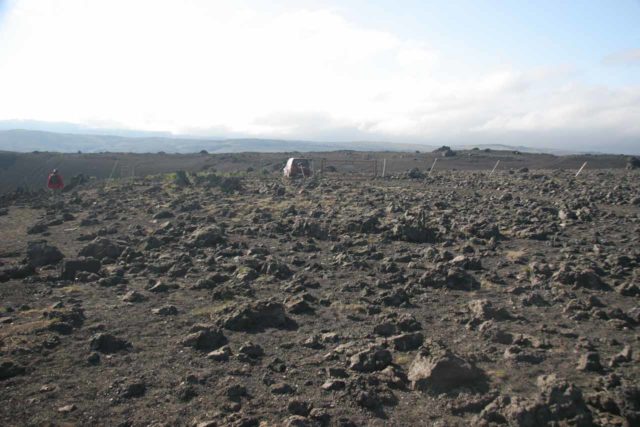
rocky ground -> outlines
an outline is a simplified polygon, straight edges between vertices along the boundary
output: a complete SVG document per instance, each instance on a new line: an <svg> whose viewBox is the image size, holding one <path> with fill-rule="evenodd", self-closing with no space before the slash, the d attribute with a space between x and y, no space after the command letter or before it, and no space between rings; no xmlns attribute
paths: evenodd
<svg viewBox="0 0 640 427"><path fill-rule="evenodd" d="M589 171L576 179L571 172L522 170L497 173L449 171L427 177L419 171L376 180L317 179L291 183L273 179L226 178L210 175L171 184L142 180L80 186L55 204L48 200L16 197L0 211L0 425L168 425L220 426L491 425L640 425L640 376L638 327L640 323L640 177L637 171Z"/></svg>

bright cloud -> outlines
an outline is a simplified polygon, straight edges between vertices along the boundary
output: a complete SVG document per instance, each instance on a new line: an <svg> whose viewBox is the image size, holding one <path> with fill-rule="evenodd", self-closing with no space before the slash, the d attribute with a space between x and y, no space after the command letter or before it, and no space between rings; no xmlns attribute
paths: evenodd
<svg viewBox="0 0 640 427"><path fill-rule="evenodd" d="M565 64L520 70L512 65L498 64L493 68L453 67L465 58L451 58L427 40L411 40L386 31L359 26L332 9L271 9L240 1L186 1L140 0L134 1L26 0L12 3L0 32L0 119L27 119L76 122L96 126L106 123L130 128L221 136L238 135L308 139L383 139L420 142L454 139L489 138L519 132L553 131L586 133L606 131L621 137L640 138L640 87L605 87L575 82L579 71ZM635 58L633 51L623 58Z"/></svg>

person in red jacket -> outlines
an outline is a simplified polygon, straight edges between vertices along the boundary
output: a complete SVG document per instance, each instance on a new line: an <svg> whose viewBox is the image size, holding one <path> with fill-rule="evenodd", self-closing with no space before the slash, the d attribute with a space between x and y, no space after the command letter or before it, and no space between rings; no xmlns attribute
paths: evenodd
<svg viewBox="0 0 640 427"><path fill-rule="evenodd" d="M64 187L63 177L58 173L57 169L53 169L53 171L49 174L47 182L47 187L52 190L54 200L57 200L58 196L60 192Z"/></svg>

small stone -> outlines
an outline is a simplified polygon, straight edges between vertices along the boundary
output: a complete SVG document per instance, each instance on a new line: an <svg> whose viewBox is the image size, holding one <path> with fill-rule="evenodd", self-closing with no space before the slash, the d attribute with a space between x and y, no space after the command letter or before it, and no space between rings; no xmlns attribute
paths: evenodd
<svg viewBox="0 0 640 427"><path fill-rule="evenodd" d="M363 391L359 393L356 398L356 402L361 406L368 409L373 410L380 408L382 404L377 394L373 391L366 390L368 391Z"/></svg>
<svg viewBox="0 0 640 427"><path fill-rule="evenodd" d="M408 333L395 336L390 338L394 346L395 350L404 352L418 349L422 344L424 340L424 337L422 333L417 332L415 333Z"/></svg>
<svg viewBox="0 0 640 427"><path fill-rule="evenodd" d="M273 394L291 394L295 391L293 387L286 383L276 383L270 389Z"/></svg>
<svg viewBox="0 0 640 427"><path fill-rule="evenodd" d="M122 301L127 302L134 303L141 302L146 300L146 297L138 291L133 290L128 292L122 297Z"/></svg>
<svg viewBox="0 0 640 427"><path fill-rule="evenodd" d="M194 387L190 385L183 384L178 388L177 392L177 396L179 400L183 402L187 402L189 401L198 395L197 391Z"/></svg>
<svg viewBox="0 0 640 427"><path fill-rule="evenodd" d="M46 384L42 386L41 387L39 390L41 393L47 393L56 390L56 386L54 385Z"/></svg>
<svg viewBox="0 0 640 427"><path fill-rule="evenodd" d="M75 411L77 408L78 407L74 404L70 404L58 408L57 411L60 413L69 413Z"/></svg>
<svg viewBox="0 0 640 427"><path fill-rule="evenodd" d="M374 333L381 336L388 337L396 334L397 332L397 328L395 324L390 322L385 322L380 324L379 324L374 327Z"/></svg>
<svg viewBox="0 0 640 427"><path fill-rule="evenodd" d="M87 358L87 363L91 365L96 365L100 363L100 357L99 353L95 352L92 352Z"/></svg>
<svg viewBox="0 0 640 427"><path fill-rule="evenodd" d="M363 372L370 372L382 370L392 362L392 355L387 349L371 348L353 355L350 360L349 368L356 371Z"/></svg>
<svg viewBox="0 0 640 427"><path fill-rule="evenodd" d="M596 352L587 352L580 357L577 370L584 371L599 372L603 370L600 361L599 354Z"/></svg>
<svg viewBox="0 0 640 427"><path fill-rule="evenodd" d="M228 386L225 392L227 397L232 400L236 400L247 395L247 391L246 387L243 386L238 384L236 384Z"/></svg>
<svg viewBox="0 0 640 427"><path fill-rule="evenodd" d="M108 354L128 349L132 346L128 341L116 337L110 334L106 333L100 333L93 336L90 343L90 348L96 351Z"/></svg>
<svg viewBox="0 0 640 427"><path fill-rule="evenodd" d="M131 398L135 398L140 397L144 395L146 391L146 384L139 382L135 382L127 385L120 391L119 396L126 399Z"/></svg>
<svg viewBox="0 0 640 427"><path fill-rule="evenodd" d="M297 400L291 400L288 404L288 410L291 414L305 417L308 416L311 410L311 406L308 402Z"/></svg>
<svg viewBox="0 0 640 427"><path fill-rule="evenodd" d="M327 369L327 374L332 378L348 378L349 376L348 372L344 369L342 368L330 367L328 368Z"/></svg>
<svg viewBox="0 0 640 427"><path fill-rule="evenodd" d="M631 347L628 345L626 345L621 352L617 354L612 357L609 363L610 367L616 367L623 363L630 362L632 359L632 355L633 355Z"/></svg>
<svg viewBox="0 0 640 427"><path fill-rule="evenodd" d="M304 417L302 416L297 415L293 415L284 420L283 427L311 427L312 423Z"/></svg>
<svg viewBox="0 0 640 427"><path fill-rule="evenodd" d="M331 417L330 418L329 412L328 414L326 410L319 408L313 408L310 412L309 417L317 421L322 425L328 425Z"/></svg>
<svg viewBox="0 0 640 427"><path fill-rule="evenodd" d="M322 385L322 389L324 390L331 391L335 391L345 389L346 385L345 381L339 380L328 380Z"/></svg>
<svg viewBox="0 0 640 427"><path fill-rule="evenodd" d="M243 356L252 359L256 359L261 357L264 355L264 351L261 346L254 344L250 342L247 342L238 349L238 353Z"/></svg>
<svg viewBox="0 0 640 427"><path fill-rule="evenodd" d="M2 361L0 364L0 380L4 380L20 375L24 375L26 371L25 368L17 364L12 361Z"/></svg>
<svg viewBox="0 0 640 427"><path fill-rule="evenodd" d="M196 331L191 333L181 340L181 344L201 351L209 351L214 350L226 344L228 339L224 335L221 330L207 327L202 327L201 329L196 326Z"/></svg>
<svg viewBox="0 0 640 427"><path fill-rule="evenodd" d="M209 353L208 353L206 357L211 360L217 361L224 362L228 361L230 356L232 353L229 346L224 346L220 348Z"/></svg>
<svg viewBox="0 0 640 427"><path fill-rule="evenodd" d="M178 314L178 311L176 307L172 305L169 305L158 308L152 309L152 313L159 315L165 316L176 315Z"/></svg>

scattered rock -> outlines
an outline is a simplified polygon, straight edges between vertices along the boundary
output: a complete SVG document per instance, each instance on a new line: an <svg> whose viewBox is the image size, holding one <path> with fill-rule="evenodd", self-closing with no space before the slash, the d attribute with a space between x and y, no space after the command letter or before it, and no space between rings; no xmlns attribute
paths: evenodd
<svg viewBox="0 0 640 427"><path fill-rule="evenodd" d="M219 227L215 226L207 226L198 229L192 233L189 242L191 245L199 248L214 247L220 244L224 244L226 242L226 238L224 233Z"/></svg>
<svg viewBox="0 0 640 427"><path fill-rule="evenodd" d="M221 324L227 329L238 331L250 331L263 330L266 328L286 328L292 324L285 313L284 306L279 303L268 301L258 301L254 302L245 303L236 308L232 308L222 315L221 320Z"/></svg>
<svg viewBox="0 0 640 427"><path fill-rule="evenodd" d="M21 375L23 375L26 373L26 369L12 361L8 360L3 360L5 361L0 362L0 380L4 380Z"/></svg>
<svg viewBox="0 0 640 427"><path fill-rule="evenodd" d="M62 265L61 275L61 279L74 280L79 272L97 273L100 271L101 265L100 261L94 258L79 258L77 259L68 259L64 261Z"/></svg>
<svg viewBox="0 0 640 427"><path fill-rule="evenodd" d="M295 391L293 387L286 383L277 383L270 387L270 389L271 393L276 394L291 394Z"/></svg>
<svg viewBox="0 0 640 427"><path fill-rule="evenodd" d="M123 339L118 338L110 334L106 333L100 333L91 337L90 345L90 349L103 353L108 354L115 353L120 351L127 350L131 348L131 343Z"/></svg>
<svg viewBox="0 0 640 427"><path fill-rule="evenodd" d="M178 310L175 306L171 305L167 305L159 308L151 309L154 314L165 316L176 315L178 314Z"/></svg>
<svg viewBox="0 0 640 427"><path fill-rule="evenodd" d="M147 298L141 293L137 291L133 290L128 292L122 297L122 301L126 302L135 303L142 302L146 300Z"/></svg>
<svg viewBox="0 0 640 427"><path fill-rule="evenodd" d="M221 330L202 325L197 325L192 328L192 332L180 341L183 346L191 347L197 350L204 351L212 351L226 344L228 339L224 335Z"/></svg>
<svg viewBox="0 0 640 427"><path fill-rule="evenodd" d="M423 334L418 332L413 333L407 333L394 336L389 339L393 344L395 350L404 352L418 349L422 344L424 340Z"/></svg>
<svg viewBox="0 0 640 427"><path fill-rule="evenodd" d="M581 356L579 360L577 369L583 371L599 372L603 370L601 365L599 356L597 352L587 352Z"/></svg>
<svg viewBox="0 0 640 427"><path fill-rule="evenodd" d="M222 347L207 354L207 358L211 360L222 362L224 362L228 361L232 353L230 347L226 345Z"/></svg>
<svg viewBox="0 0 640 427"><path fill-rule="evenodd" d="M411 364L409 369L408 378L411 382L414 389L424 390L428 389L441 390L449 389L464 385L469 385L482 379L482 372L471 363L456 355L439 342L428 340L419 352Z"/></svg>
<svg viewBox="0 0 640 427"><path fill-rule="evenodd" d="M303 401L294 399L289 401L287 408L288 408L289 413L303 417L307 417L311 411L312 407L308 402Z"/></svg>
<svg viewBox="0 0 640 427"><path fill-rule="evenodd" d="M120 398L126 399L142 397L146 392L147 388L145 382L133 382L124 385L120 390L118 394Z"/></svg>
<svg viewBox="0 0 640 427"><path fill-rule="evenodd" d="M58 408L57 411L58 412L63 414L70 413L76 410L77 408L78 407L74 404L70 404Z"/></svg>
<svg viewBox="0 0 640 427"><path fill-rule="evenodd" d="M350 359L349 368L355 371L364 372L380 371L389 365L392 361L392 354L387 350L382 348L372 347L355 354Z"/></svg>
<svg viewBox="0 0 640 427"><path fill-rule="evenodd" d="M239 355L249 359L256 359L261 357L264 355L264 351L261 346L248 342L241 346L238 350Z"/></svg>
<svg viewBox="0 0 640 427"><path fill-rule="evenodd" d="M27 261L33 266L38 267L55 264L62 260L64 256L58 248L52 245L50 245L45 241L29 241L26 254Z"/></svg>
<svg viewBox="0 0 640 427"><path fill-rule="evenodd" d="M96 239L81 249L78 255L80 257L92 257L100 260L104 258L117 259L123 251L123 247L106 238L98 237Z"/></svg>
<svg viewBox="0 0 640 427"><path fill-rule="evenodd" d="M334 391L343 390L346 386L346 385L345 381L339 380L328 380L322 385L322 389L328 391Z"/></svg>

